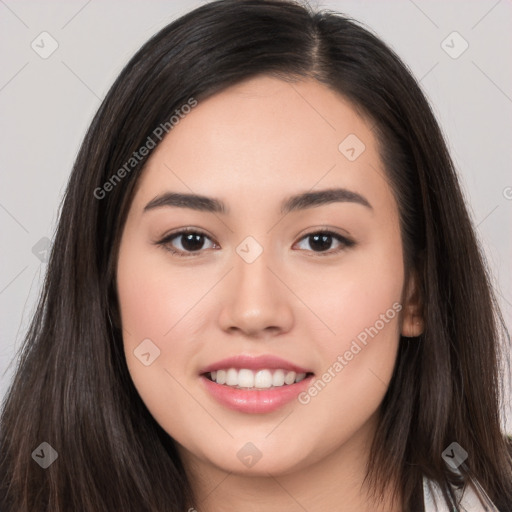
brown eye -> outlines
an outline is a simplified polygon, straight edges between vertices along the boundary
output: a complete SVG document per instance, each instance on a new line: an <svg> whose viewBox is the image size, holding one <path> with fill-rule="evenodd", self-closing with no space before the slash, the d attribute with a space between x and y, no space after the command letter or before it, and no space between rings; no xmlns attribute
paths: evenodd
<svg viewBox="0 0 512 512"><path fill-rule="evenodd" d="M180 244L182 248L179 250L190 251L197 251L203 248L205 240L205 236L199 233L185 233L187 234L182 234L175 236L172 240L181 240Z"/></svg>
<svg viewBox="0 0 512 512"><path fill-rule="evenodd" d="M172 253L179 256L192 256L196 253L200 253L203 249L207 249L211 248L215 245L207 235L198 231L192 230L182 230L167 236L157 244L163 246Z"/></svg>
<svg viewBox="0 0 512 512"><path fill-rule="evenodd" d="M354 242L345 237L331 231L318 231L320 232L311 233L300 239L308 243L304 244L310 247L302 247L303 250L309 250L314 252L331 254L336 253L345 248L353 246ZM335 249L330 251L334 242L336 245Z"/></svg>

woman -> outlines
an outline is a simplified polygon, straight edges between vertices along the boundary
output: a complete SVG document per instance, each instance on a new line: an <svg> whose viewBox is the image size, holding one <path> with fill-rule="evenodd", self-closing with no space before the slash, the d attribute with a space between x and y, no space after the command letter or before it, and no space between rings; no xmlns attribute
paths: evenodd
<svg viewBox="0 0 512 512"><path fill-rule="evenodd" d="M315 13L288 1L228 0L206 4L159 31L129 62L105 98L85 138L68 185L42 297L1 415L1 511L134 511L299 510L388 511L512 509L512 467L507 440L499 428L499 335L506 335L447 149L427 101L399 58L377 38L351 20L333 13Z"/></svg>

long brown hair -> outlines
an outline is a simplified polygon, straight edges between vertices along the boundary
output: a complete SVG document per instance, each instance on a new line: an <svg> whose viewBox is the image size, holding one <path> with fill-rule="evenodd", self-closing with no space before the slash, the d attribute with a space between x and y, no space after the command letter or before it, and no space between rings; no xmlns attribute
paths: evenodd
<svg viewBox="0 0 512 512"><path fill-rule="evenodd" d="M124 356L115 289L115 271L121 232L146 155L100 198L98 192L164 122L192 97L199 101L239 81L262 73L288 80L314 78L346 97L361 113L373 121L381 155L399 207L406 270L419 276L426 329L418 339L401 339L394 375L381 407L381 419L372 448L367 477L377 498L391 479L397 481L404 510L410 510L423 474L440 484L450 501L449 483L454 478L440 454L454 440L468 452L467 467L501 510L512 510L512 466L507 441L500 428L500 340L509 343L447 148L437 123L418 84L392 50L358 23L337 13L317 12L287 0L220 0L202 6L163 28L137 52L120 74L101 105L82 144L67 187L42 294L19 357L17 371L3 404L0 422L0 509L5 512L183 511L191 503L191 488L173 441L149 413L131 381ZM58 452L58 459L45 470L35 463L30 454L44 441Z"/></svg>

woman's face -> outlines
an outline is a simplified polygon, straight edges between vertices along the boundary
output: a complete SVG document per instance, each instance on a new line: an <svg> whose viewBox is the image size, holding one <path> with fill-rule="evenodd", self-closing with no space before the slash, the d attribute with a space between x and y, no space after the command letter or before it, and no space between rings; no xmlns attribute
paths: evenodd
<svg viewBox="0 0 512 512"><path fill-rule="evenodd" d="M182 456L232 473L283 474L312 464L337 451L368 440L393 371L400 333L407 319L402 308L404 272L397 205L386 179L371 126L340 96L316 81L290 83L262 76L229 88L198 104L170 132L152 154L140 178L123 233L118 261L117 280L126 359L133 382L152 416L177 443Z"/></svg>

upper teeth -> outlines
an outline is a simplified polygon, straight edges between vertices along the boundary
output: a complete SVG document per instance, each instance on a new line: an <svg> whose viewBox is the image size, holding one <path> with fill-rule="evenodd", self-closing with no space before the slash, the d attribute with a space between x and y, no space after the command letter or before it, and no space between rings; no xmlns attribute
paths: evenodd
<svg viewBox="0 0 512 512"><path fill-rule="evenodd" d="M238 370L234 368L228 368L230 369L213 371L210 374L212 381L230 386L244 388L261 388L259 389L288 385L299 382L305 378L306 373L297 373L293 371L288 371L280 369L275 370L263 369L255 372L249 369L242 369Z"/></svg>

